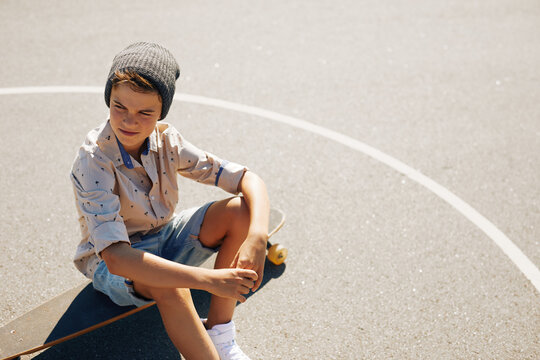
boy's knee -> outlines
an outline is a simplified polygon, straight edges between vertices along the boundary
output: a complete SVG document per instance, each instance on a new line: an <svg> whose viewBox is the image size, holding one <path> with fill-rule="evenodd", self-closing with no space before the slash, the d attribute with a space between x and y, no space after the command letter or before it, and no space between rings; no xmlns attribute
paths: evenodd
<svg viewBox="0 0 540 360"><path fill-rule="evenodd" d="M232 221L236 224L240 225L249 226L249 222L250 216L249 209L245 200L243 196L239 196L230 200L228 208L230 206Z"/></svg>

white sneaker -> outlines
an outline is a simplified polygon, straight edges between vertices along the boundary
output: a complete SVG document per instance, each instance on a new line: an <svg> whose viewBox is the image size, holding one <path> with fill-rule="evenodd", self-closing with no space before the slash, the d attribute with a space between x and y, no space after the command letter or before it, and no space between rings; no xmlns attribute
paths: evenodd
<svg viewBox="0 0 540 360"><path fill-rule="evenodd" d="M234 322L230 321L229 323L224 324L216 325L211 329L207 331L209 335L217 350L221 360L250 360L248 356L244 354L238 345L235 340L235 336L236 332Z"/></svg>

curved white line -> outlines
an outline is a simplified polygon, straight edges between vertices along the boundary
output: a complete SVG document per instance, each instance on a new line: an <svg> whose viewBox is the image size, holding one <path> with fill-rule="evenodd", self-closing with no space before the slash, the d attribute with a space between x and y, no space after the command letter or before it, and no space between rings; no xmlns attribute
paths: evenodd
<svg viewBox="0 0 540 360"><path fill-rule="evenodd" d="M278 122L307 131L337 142L357 151L361 152L405 175L414 181L431 191L453 207L485 233L511 260L531 282L538 292L540 292L540 271L512 241L492 223L472 207L450 191L426 176L402 162L372 147L346 135L331 130L308 122L303 120L259 108L207 97L185 94L175 94L175 100L227 109L257 116ZM34 87L0 88L0 95L56 93L103 93L103 87L65 86L55 86L51 87Z"/></svg>

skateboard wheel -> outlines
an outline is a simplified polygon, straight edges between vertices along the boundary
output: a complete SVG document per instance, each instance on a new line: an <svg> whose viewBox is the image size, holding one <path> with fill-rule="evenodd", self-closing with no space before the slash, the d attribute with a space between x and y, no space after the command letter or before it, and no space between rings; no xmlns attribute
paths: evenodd
<svg viewBox="0 0 540 360"><path fill-rule="evenodd" d="M288 252L287 248L279 244L274 244L268 249L268 253L267 258L268 256L269 261L276 265L280 265L281 264L286 260Z"/></svg>

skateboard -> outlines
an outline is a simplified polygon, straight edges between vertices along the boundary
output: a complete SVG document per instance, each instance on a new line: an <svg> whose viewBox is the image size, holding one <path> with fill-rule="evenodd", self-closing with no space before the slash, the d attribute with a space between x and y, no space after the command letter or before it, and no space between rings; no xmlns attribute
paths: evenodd
<svg viewBox="0 0 540 360"><path fill-rule="evenodd" d="M150 303L141 307L116 305L105 295L95 290L89 281L62 294L0 328L0 360L16 359L22 355L33 353L75 338L151 307L155 302ZM268 242L267 246L268 252L267 257L269 261L276 265L281 265L287 257L287 249L281 245ZM284 225L285 215L282 211L275 209L270 209L269 233L267 237L272 237Z"/></svg>

